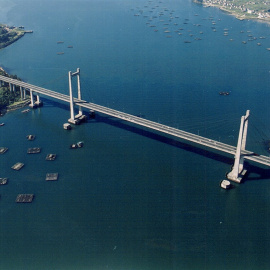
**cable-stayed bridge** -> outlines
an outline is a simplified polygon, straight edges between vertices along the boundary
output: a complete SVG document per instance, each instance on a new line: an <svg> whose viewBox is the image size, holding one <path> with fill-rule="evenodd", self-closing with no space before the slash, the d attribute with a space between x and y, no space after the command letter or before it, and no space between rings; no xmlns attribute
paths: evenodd
<svg viewBox="0 0 270 270"><path fill-rule="evenodd" d="M182 140L187 141L226 153L233 155L235 158L235 162L232 170L227 177L232 180L240 183L245 172L243 165L244 163L244 159L252 161L263 165L270 166L270 157L259 155L245 149L246 142L249 111L247 111L246 115L241 117L241 122L237 147L214 140L210 139L175 128L152 121L136 116L86 101L81 99L80 78L80 71L78 68L77 71L73 73L69 72L69 95L62 94L54 91L30 84L25 82L0 75L0 83L8 83L10 87L10 91L14 91L15 86L20 87L22 100L25 96L25 91L29 91L31 99L30 107L38 106L41 103L40 96L41 95L65 102L69 103L71 116L68 122L75 124L79 123L79 118L83 115L82 108L94 111L120 119L141 126L178 138ZM73 97L72 85L71 81L73 76L77 76L78 88L78 98ZM75 116L74 113L74 106L79 106L79 114ZM34 100L34 92L38 101Z"/></svg>

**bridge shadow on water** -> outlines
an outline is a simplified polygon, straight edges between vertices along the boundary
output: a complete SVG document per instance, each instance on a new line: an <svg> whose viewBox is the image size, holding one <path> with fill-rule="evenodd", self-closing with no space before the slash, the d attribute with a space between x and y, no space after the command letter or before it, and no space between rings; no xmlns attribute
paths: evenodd
<svg viewBox="0 0 270 270"><path fill-rule="evenodd" d="M180 139L176 140L170 135L161 134L159 131L151 131L145 127L141 127L117 118L102 115L97 113L95 119L88 120L86 124L105 123L112 126L126 130L126 131L134 133L172 146L201 156L224 163L230 165L228 168L228 172L234 161L233 156L229 157L227 153L221 154L217 153L218 151L214 149L210 151L206 147L198 145L194 143L190 142L187 143ZM259 165L257 166L249 162L245 161L245 167L247 168L248 172L246 176L241 183L244 183L245 181L264 180L270 179L270 169L266 169L265 167ZM44 98L42 100L46 101L46 107L53 107L55 106L65 110L70 110L69 106L65 103L61 103L57 102ZM142 115L136 115L139 117L145 117ZM87 116L88 116L88 112L84 112Z"/></svg>
<svg viewBox="0 0 270 270"><path fill-rule="evenodd" d="M96 115L96 119L92 121L105 123L112 126L117 127L136 134L155 140L192 153L214 160L227 164L231 166L234 162L234 158L226 156L226 152L224 155L217 153L217 150L214 149L210 151L202 146L200 146L192 142L188 143L183 142L181 139L177 140L173 138L169 135L161 135L159 131L155 131L145 130L148 128L134 126L132 123L127 123L126 121L106 116ZM249 162L245 161L245 167L247 167L248 171L246 178L245 177L242 183L246 181L255 180L266 179L264 180L270 179L270 169L266 169L262 167L256 166ZM87 122L91 124L91 121Z"/></svg>

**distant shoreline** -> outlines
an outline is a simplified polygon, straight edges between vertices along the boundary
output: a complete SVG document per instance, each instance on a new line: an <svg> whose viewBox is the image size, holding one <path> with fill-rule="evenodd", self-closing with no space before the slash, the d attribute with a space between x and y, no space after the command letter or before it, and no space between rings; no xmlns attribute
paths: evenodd
<svg viewBox="0 0 270 270"><path fill-rule="evenodd" d="M265 23L270 24L270 17L258 17L258 15L249 14L249 13L238 10L235 10L227 8L224 6L217 3L207 2L197 0L193 0L194 3L202 5L207 8L208 7L215 7L240 20L252 20Z"/></svg>

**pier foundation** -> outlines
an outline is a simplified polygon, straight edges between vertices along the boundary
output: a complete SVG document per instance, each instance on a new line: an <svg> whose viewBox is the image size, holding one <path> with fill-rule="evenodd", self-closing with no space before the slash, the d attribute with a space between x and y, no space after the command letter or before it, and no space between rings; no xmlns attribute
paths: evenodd
<svg viewBox="0 0 270 270"><path fill-rule="evenodd" d="M43 102L40 100L40 96L38 95L36 95L37 99L34 104L35 104L36 107L42 107L43 106Z"/></svg>

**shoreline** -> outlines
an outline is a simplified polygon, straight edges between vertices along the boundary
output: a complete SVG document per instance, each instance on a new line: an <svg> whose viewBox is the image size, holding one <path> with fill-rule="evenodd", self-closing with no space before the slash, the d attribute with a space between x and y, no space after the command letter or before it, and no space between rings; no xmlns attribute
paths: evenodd
<svg viewBox="0 0 270 270"><path fill-rule="evenodd" d="M1 36L0 45L0 50L5 48L12 44L21 38L27 33L33 33L33 30L25 30L23 26L15 27L13 26L11 27L5 24L0 23L0 31L2 38Z"/></svg>
<svg viewBox="0 0 270 270"><path fill-rule="evenodd" d="M1 109L0 110L0 117L4 116L4 115L10 111L13 111L24 107L27 106L30 102L29 98L25 98L27 99L21 100L22 99L13 102L13 103L6 106ZM7 75L7 76L11 76L1 65L0 67L0 71L3 72L4 76ZM2 88L1 86L0 89Z"/></svg>
<svg viewBox="0 0 270 270"><path fill-rule="evenodd" d="M270 18L260 18L253 16L251 15L253 14L247 14L251 16L246 16L247 13L244 13L244 12L240 14L240 10L239 12L233 10L227 9L227 8L223 6L218 4L201 2L197 0L193 0L194 3L199 4L206 8L211 7L219 8L222 11L226 13L231 16L235 17L237 19L242 21L245 20L249 20L258 21L258 22L270 24Z"/></svg>

